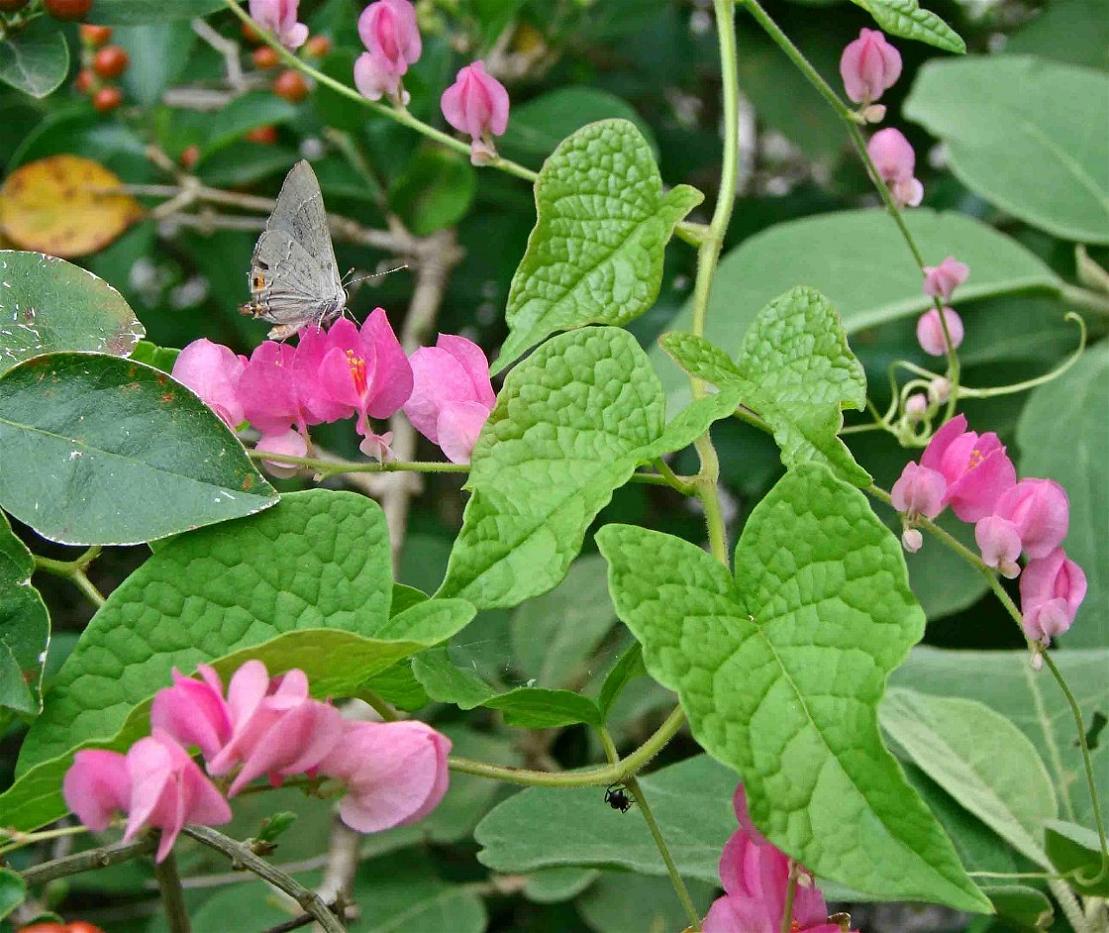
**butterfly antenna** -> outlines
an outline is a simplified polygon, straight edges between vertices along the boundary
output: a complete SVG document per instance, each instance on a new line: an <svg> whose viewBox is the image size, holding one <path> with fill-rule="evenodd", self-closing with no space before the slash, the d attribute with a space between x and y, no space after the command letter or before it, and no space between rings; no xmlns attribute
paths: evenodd
<svg viewBox="0 0 1109 933"><path fill-rule="evenodd" d="M409 268L408 264L403 264L398 266L387 269L377 272L366 274L349 280L345 284L352 286L369 279L380 277Z"/></svg>

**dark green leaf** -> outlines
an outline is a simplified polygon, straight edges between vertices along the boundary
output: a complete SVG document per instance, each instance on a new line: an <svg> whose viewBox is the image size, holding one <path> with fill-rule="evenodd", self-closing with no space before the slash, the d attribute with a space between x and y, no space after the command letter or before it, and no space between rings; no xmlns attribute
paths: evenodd
<svg viewBox="0 0 1109 933"><path fill-rule="evenodd" d="M605 678L598 699L598 704L603 719L607 719L609 712L626 685L635 678L646 675L646 669L643 661L641 645L636 642L624 652Z"/></svg>
<svg viewBox="0 0 1109 933"><path fill-rule="evenodd" d="M253 513L275 504L278 496L253 466L239 442L206 404L164 373L133 361L98 354L52 353L26 361L0 376L0 506L51 540L73 544L119 544L144 542Z"/></svg>
<svg viewBox="0 0 1109 933"><path fill-rule="evenodd" d="M999 919L1021 931L1040 931L1050 929L1054 915L1052 903L1044 893L1026 885L1014 884L1010 885L984 885L982 889L993 905Z"/></svg>
<svg viewBox="0 0 1109 933"><path fill-rule="evenodd" d="M1109 17L1106 17L1102 0L1054 0L1049 4L1043 6L1035 17L1009 36L1003 50L1006 54L1031 54L1075 65L1104 70L1109 67Z"/></svg>
<svg viewBox="0 0 1109 933"><path fill-rule="evenodd" d="M966 51L965 41L937 15L919 7L917 0L852 0L859 6L871 13L878 25L884 30L893 35L920 41L950 52L961 53Z"/></svg>
<svg viewBox="0 0 1109 933"><path fill-rule="evenodd" d="M46 97L64 81L69 69L69 53L64 34L57 23L43 16L34 20L25 28L10 35L0 42L0 81L36 98Z"/></svg>
<svg viewBox="0 0 1109 933"><path fill-rule="evenodd" d="M6 517L0 511L0 707L27 714L37 713L41 705L41 682L50 634L50 622L47 610L38 592L31 584L34 562L31 554L11 530Z"/></svg>
<svg viewBox="0 0 1109 933"><path fill-rule="evenodd" d="M267 91L256 91L235 98L215 114L211 121L207 138L201 149L201 154L205 157L245 135L249 131L261 126L279 124L292 120L297 114L297 106Z"/></svg>
<svg viewBox="0 0 1109 933"><path fill-rule="evenodd" d="M440 148L421 148L407 166L405 171L390 188L389 201L392 208L401 218L412 233L418 236L425 236L443 228L455 225L469 211L476 189L476 172L469 162L453 152Z"/></svg>
<svg viewBox="0 0 1109 933"><path fill-rule="evenodd" d="M21 875L17 872L7 868L0 868L0 919L5 918L25 900L27 892L26 885Z"/></svg>
<svg viewBox="0 0 1109 933"><path fill-rule="evenodd" d="M227 7L223 0L174 0L168 3L163 0L96 0L88 16L90 22L112 25L127 25L162 22L166 20L181 19L190 19L203 16Z"/></svg>
<svg viewBox="0 0 1109 933"><path fill-rule="evenodd" d="M114 30L112 41L127 50L130 61L121 78L126 97L148 107L158 103L166 87L177 80L190 58L197 37L185 19L166 22L164 13L158 20L141 25L119 27Z"/></svg>
<svg viewBox="0 0 1109 933"><path fill-rule="evenodd" d="M647 931L676 931L687 929L689 921L671 886L648 876L623 872L605 872L577 901L577 907L592 929L601 933L643 933ZM686 885L697 911L702 916L706 913L714 897L716 885L689 879Z"/></svg>
<svg viewBox="0 0 1109 933"><path fill-rule="evenodd" d="M1084 896L1109 897L1109 870L1102 872L1102 857L1099 837L1093 830L1073 823L1059 820L1050 820L1045 825L1045 845L1047 854L1052 864L1059 872L1070 875L1067 879L1068 885ZM1099 881L1092 883L1084 882L1083 879L1094 879L1100 875Z"/></svg>

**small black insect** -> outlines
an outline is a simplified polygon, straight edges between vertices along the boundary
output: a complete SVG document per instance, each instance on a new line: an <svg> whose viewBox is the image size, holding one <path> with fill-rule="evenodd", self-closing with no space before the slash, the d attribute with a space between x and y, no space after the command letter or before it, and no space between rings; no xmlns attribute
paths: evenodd
<svg viewBox="0 0 1109 933"><path fill-rule="evenodd" d="M612 784L606 790L604 801L613 809L625 813L631 808L632 802L626 792L626 788L620 784Z"/></svg>

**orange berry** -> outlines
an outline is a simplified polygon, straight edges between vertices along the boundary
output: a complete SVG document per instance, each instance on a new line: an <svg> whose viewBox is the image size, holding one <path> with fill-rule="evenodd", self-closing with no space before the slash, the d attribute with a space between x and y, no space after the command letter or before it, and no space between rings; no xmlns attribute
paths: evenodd
<svg viewBox="0 0 1109 933"><path fill-rule="evenodd" d="M273 68L278 64L279 60L277 52L272 48L268 46L261 46L253 51L252 56L253 61L256 67L263 70Z"/></svg>
<svg viewBox="0 0 1109 933"><path fill-rule="evenodd" d="M113 32L112 27L89 24L82 24L79 28L79 32L82 39L87 45L96 48L101 46L110 40Z"/></svg>
<svg viewBox="0 0 1109 933"><path fill-rule="evenodd" d="M263 125L250 130L245 136L246 140L259 144L270 145L274 144L277 140L277 129L272 125Z"/></svg>
<svg viewBox="0 0 1109 933"><path fill-rule="evenodd" d="M320 35L316 35L309 38L305 44L304 49L307 56L315 58L320 58L328 54L332 47L331 40L326 36Z"/></svg>
<svg viewBox="0 0 1109 933"><path fill-rule="evenodd" d="M74 81L74 86L76 90L83 94L89 93L96 81L96 77L91 70L86 68L79 71Z"/></svg>
<svg viewBox="0 0 1109 933"><path fill-rule="evenodd" d="M65 21L80 20L91 10L93 0L44 0L44 5L46 12L56 19Z"/></svg>
<svg viewBox="0 0 1109 933"><path fill-rule="evenodd" d="M242 35L245 40L252 45L256 45L262 42L262 38L254 28L249 23L243 23L241 30Z"/></svg>
<svg viewBox="0 0 1109 933"><path fill-rule="evenodd" d="M288 69L280 73L273 84L274 93L278 96L295 103L305 100L309 92L308 84L297 70Z"/></svg>
<svg viewBox="0 0 1109 933"><path fill-rule="evenodd" d="M122 74L127 68L129 64L129 56L123 48L117 45L111 45L100 49L95 53L92 68L101 78L115 78Z"/></svg>
<svg viewBox="0 0 1109 933"><path fill-rule="evenodd" d="M98 90L93 96L92 102L95 109L100 112L105 113L115 109L122 103L123 95L119 88L115 86L105 86Z"/></svg>
<svg viewBox="0 0 1109 933"><path fill-rule="evenodd" d="M187 170L191 170L195 165L199 158L199 149L197 145L193 144L185 148L181 153L179 159L181 166Z"/></svg>

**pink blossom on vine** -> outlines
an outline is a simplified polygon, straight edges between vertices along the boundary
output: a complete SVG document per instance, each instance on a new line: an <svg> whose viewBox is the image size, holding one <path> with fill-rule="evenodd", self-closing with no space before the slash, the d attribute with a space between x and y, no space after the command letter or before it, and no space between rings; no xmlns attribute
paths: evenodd
<svg viewBox="0 0 1109 933"><path fill-rule="evenodd" d="M914 177L915 163L915 154L911 145L901 132L893 128L886 128L875 133L868 142L867 151L881 179L885 182L895 203L902 207L919 205L923 197L923 185Z"/></svg>
<svg viewBox="0 0 1109 933"><path fill-rule="evenodd" d="M944 356L947 352L947 344L938 310L933 308L921 314L916 327L916 334L919 345L927 353L934 356ZM961 318L955 310L949 307L943 307L943 313L953 349L959 347L964 340L964 328Z"/></svg>
<svg viewBox="0 0 1109 933"><path fill-rule="evenodd" d="M231 428L235 429L245 418L239 394L239 380L247 362L247 358L236 354L229 348L202 338L190 343L183 348L174 363L171 373L174 379L188 387L197 395Z"/></svg>
<svg viewBox="0 0 1109 933"><path fill-rule="evenodd" d="M955 289L966 281L969 275L969 267L952 256L948 256L937 266L925 266L923 288L924 294L934 298L938 298L945 302L950 301Z"/></svg>
<svg viewBox="0 0 1109 933"><path fill-rule="evenodd" d="M848 98L856 103L869 104L880 99L883 93L895 84L901 74L902 62L899 52L880 31L863 28L858 37L846 46L842 54L839 65L840 72Z"/></svg>
<svg viewBox="0 0 1109 933"><path fill-rule="evenodd" d="M283 432L263 435L255 445L255 450L262 453L272 453L286 456L305 457L308 452L308 445L305 436L295 429L291 428ZM263 467L272 475L281 478L292 477L299 469L298 465L268 459L262 461Z"/></svg>
<svg viewBox="0 0 1109 933"><path fill-rule="evenodd" d="M225 799L183 748L166 732L156 728L151 736L138 740L127 752L126 758L131 787L127 823L123 839L129 841L145 828L152 827L162 830L155 860L160 861L166 857L183 825L189 822L204 825L220 825L230 821L231 811Z"/></svg>
<svg viewBox="0 0 1109 933"><path fill-rule="evenodd" d="M131 780L125 755L113 751L92 749L78 751L64 777L62 791L67 806L87 828L98 832L107 829L114 817L129 810L131 795Z"/></svg>
<svg viewBox="0 0 1109 933"><path fill-rule="evenodd" d="M943 501L944 506L949 505L962 521L975 522L993 513L996 504L1004 492L1016 483L1015 469L997 435L991 431L981 435L966 430L967 424L965 415L958 415L939 429L930 441L921 458L921 465L942 474L947 486Z"/></svg>
<svg viewBox="0 0 1109 933"><path fill-rule="evenodd" d="M1046 557L1062 543L1067 534L1069 526L1069 501L1066 491L1057 483L1048 479L1028 478L1020 481L1001 496L996 506L996 514L1013 522L1019 534L1025 554L1032 559Z"/></svg>
<svg viewBox="0 0 1109 933"><path fill-rule="evenodd" d="M456 463L468 463L476 440L495 403L495 395L490 382L488 362L481 348L464 337L440 334L434 347L426 347L416 350L410 358L413 374L413 392L404 407L405 414L417 431L442 448L449 460Z"/></svg>
<svg viewBox="0 0 1109 933"><path fill-rule="evenodd" d="M329 330L311 326L302 329L298 334L298 340L293 360L293 376L298 401L308 424L328 423L352 417L355 413L355 407L337 401L321 387L320 367L328 351L337 345L337 338L344 330L335 331L334 326Z"/></svg>
<svg viewBox="0 0 1109 933"><path fill-rule="evenodd" d="M996 569L1004 576L1011 579L1016 577L1021 573L1017 560L1021 551L1021 539L1017 526L1007 519L995 514L981 519L975 524L975 538L979 548L983 562L988 566Z"/></svg>
<svg viewBox="0 0 1109 933"><path fill-rule="evenodd" d="M422 818L438 805L447 789L449 781L447 759L451 746L449 739L426 724L411 720L396 722L346 722L341 740L319 766L319 774L337 779L345 784L348 792L340 804L340 816L347 825L360 832L375 832L414 822Z"/></svg>
<svg viewBox="0 0 1109 933"><path fill-rule="evenodd" d="M491 136L502 136L507 126L510 104L507 90L499 81L485 71L484 63L479 60L459 70L454 83L444 91L441 97L441 107L444 118L453 128L470 136L472 141L471 160L474 164L484 164L496 155Z"/></svg>
<svg viewBox="0 0 1109 933"><path fill-rule="evenodd" d="M224 700L222 684L217 672L208 665L200 664L197 669L201 679L183 676L175 667L172 673L174 686L160 690L152 702L150 718L152 728L161 729L185 747L196 746L207 760L213 758L231 737L232 725L229 710Z"/></svg>
<svg viewBox="0 0 1109 933"><path fill-rule="evenodd" d="M1068 558L1062 548L1057 548L1046 556L1028 561L1020 580L1022 627L1027 637L1046 646L1052 639L1066 632L1072 624L1078 609L1087 592L1087 580L1080 566Z"/></svg>
<svg viewBox="0 0 1109 933"><path fill-rule="evenodd" d="M401 79L410 65L419 59L423 50L414 7L408 0L378 0L365 8L358 21L358 32L367 51L356 60L354 71L355 82L360 93L374 101L388 94L403 104L408 102L408 95L401 89Z"/></svg>
<svg viewBox="0 0 1109 933"><path fill-rule="evenodd" d="M289 344L265 341L253 351L239 381L239 392L245 416L262 435L281 435L293 426L304 432L307 422L306 413L298 394L294 377L295 348Z"/></svg>
<svg viewBox="0 0 1109 933"><path fill-rule="evenodd" d="M947 483L943 475L936 470L924 467L910 460L904 467L902 473L891 489L891 501L895 509L904 514L911 520L919 515L929 519L936 517L943 509Z"/></svg>
<svg viewBox="0 0 1109 933"><path fill-rule="evenodd" d="M308 39L308 26L297 21L299 0L249 0L249 15L262 27L272 32L281 44L290 49L297 49Z"/></svg>

